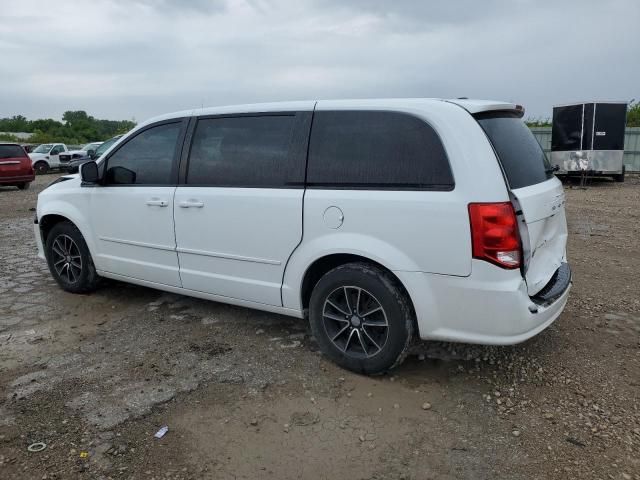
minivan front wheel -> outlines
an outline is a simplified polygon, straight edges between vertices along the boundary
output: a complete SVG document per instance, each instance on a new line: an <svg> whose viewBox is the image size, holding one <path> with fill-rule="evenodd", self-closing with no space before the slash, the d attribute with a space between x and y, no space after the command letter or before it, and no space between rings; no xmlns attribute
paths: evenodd
<svg viewBox="0 0 640 480"><path fill-rule="evenodd" d="M325 274L317 283L312 293L309 308L309 314L312 331L323 353L336 363L344 368L360 373L369 374L380 374L397 366L405 359L413 334L415 321L413 311L405 293L389 273L373 265L365 263L350 263L338 267Z"/></svg>
<svg viewBox="0 0 640 480"><path fill-rule="evenodd" d="M96 289L99 279L88 248L82 235L74 224L64 221L53 226L47 237L45 249L47 262L50 272L58 284L66 291L73 293L86 293Z"/></svg>

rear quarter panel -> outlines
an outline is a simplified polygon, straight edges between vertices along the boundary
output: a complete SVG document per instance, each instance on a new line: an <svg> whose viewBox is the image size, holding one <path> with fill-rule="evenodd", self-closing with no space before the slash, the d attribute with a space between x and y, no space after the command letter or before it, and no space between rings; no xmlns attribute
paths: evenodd
<svg viewBox="0 0 640 480"><path fill-rule="evenodd" d="M416 106L416 102L409 102L405 105L397 101L387 104L383 100L368 105L366 101L350 102L318 102L317 110L362 109L401 111L420 117L431 125L439 135L447 153L455 181L455 188L451 191L408 191L321 189L307 189L304 197L303 240L291 257L284 275L282 295L284 307L301 309L300 289L306 270L316 260L327 255L339 253L356 254L375 261L393 271L419 272L464 277L471 274L471 239L467 206L471 202L497 202L509 199L502 173L490 144L480 127L470 114L460 107L446 102L425 100L424 105ZM325 213L337 212L329 207L338 207L342 213L343 221L339 228L332 228L332 219L327 219Z"/></svg>

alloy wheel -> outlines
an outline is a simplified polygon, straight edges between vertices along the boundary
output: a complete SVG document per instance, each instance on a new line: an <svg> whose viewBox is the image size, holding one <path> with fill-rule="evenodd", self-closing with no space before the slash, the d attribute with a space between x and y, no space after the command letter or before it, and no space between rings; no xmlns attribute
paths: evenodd
<svg viewBox="0 0 640 480"><path fill-rule="evenodd" d="M58 276L69 283L76 283L82 272L82 260L78 246L70 236L61 233L54 241L52 246L53 264L55 270Z"/></svg>
<svg viewBox="0 0 640 480"><path fill-rule="evenodd" d="M388 337L389 327L386 313L380 302L368 291L358 286L341 286L330 293L325 300L322 313L324 327L328 337L335 346L344 353L355 358L370 358L379 353L384 347Z"/></svg>

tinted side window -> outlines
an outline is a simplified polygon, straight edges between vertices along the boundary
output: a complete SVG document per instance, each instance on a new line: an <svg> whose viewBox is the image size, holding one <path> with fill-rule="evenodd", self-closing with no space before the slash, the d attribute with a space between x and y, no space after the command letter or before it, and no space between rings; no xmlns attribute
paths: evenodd
<svg viewBox="0 0 640 480"><path fill-rule="evenodd" d="M299 159L291 153L293 133L296 115L281 115L248 116L200 119L195 130L191 147L187 175L187 184L194 185L249 187L275 187L288 185L296 180L300 183L302 175ZM291 176L301 177L296 179Z"/></svg>
<svg viewBox="0 0 640 480"><path fill-rule="evenodd" d="M314 114L310 145L307 178L308 185L362 188L384 187L406 189L452 189L454 182L445 150L436 132L424 121L405 113L378 111L321 111Z"/></svg>
<svg viewBox="0 0 640 480"><path fill-rule="evenodd" d="M130 184L165 185L174 183L172 176L177 144L181 128L181 122L164 124L145 130L128 141L108 158L105 179L106 184Z"/></svg>

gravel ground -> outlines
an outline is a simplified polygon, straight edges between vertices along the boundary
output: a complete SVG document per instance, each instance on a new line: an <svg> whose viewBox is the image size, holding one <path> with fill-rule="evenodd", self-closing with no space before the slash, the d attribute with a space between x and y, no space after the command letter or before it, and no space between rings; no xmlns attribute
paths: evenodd
<svg viewBox="0 0 640 480"><path fill-rule="evenodd" d="M423 355L414 355L391 376L368 378L345 372L324 359L319 353L303 321L108 281L93 295L72 295L59 290L36 255L31 222L37 194L55 175L38 177L29 192L0 186L0 348L0 479L134 478L307 479L337 478L380 479L586 478L640 480L640 178L629 176L625 184L596 180L585 190L567 184L570 259L576 279L566 311L554 325L532 340L515 347L486 347L446 344L431 345ZM164 424L170 429L161 440L152 436ZM35 441L47 444L41 452L27 451Z"/></svg>

